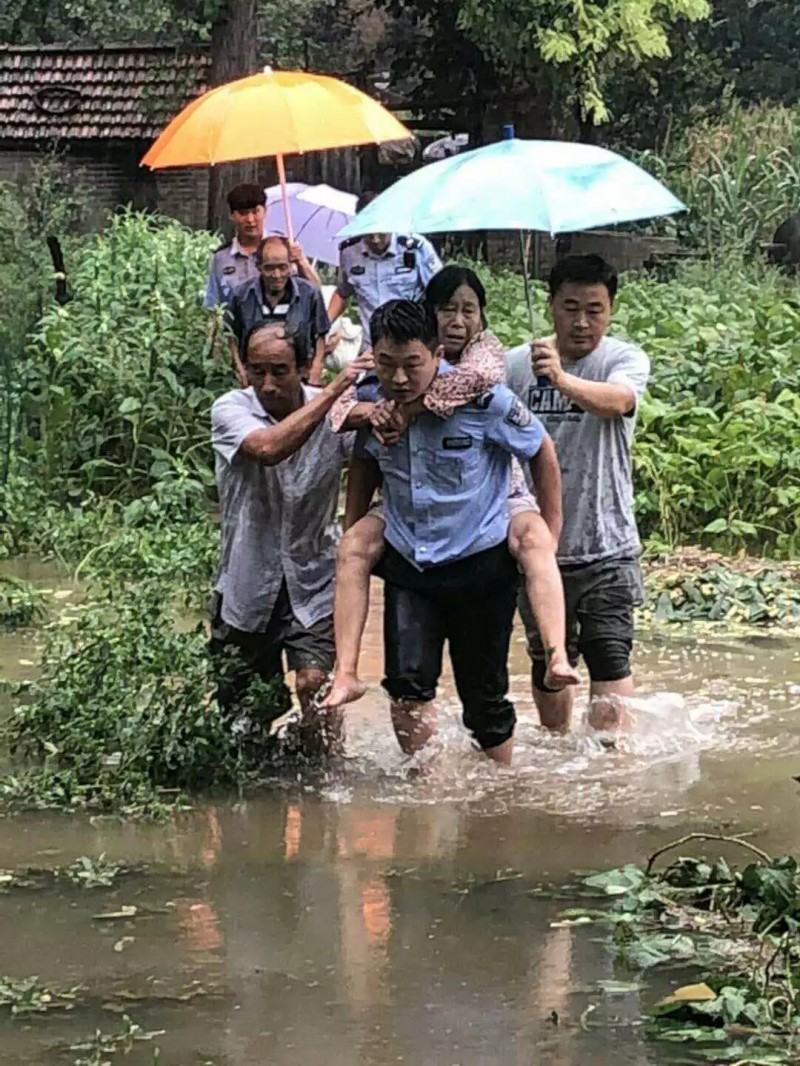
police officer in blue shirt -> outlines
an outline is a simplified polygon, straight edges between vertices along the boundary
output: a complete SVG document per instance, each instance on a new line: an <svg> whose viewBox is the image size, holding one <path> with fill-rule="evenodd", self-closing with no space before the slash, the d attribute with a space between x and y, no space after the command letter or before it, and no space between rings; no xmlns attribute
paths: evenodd
<svg viewBox="0 0 800 1066"><path fill-rule="evenodd" d="M375 572L384 580L384 686L392 702L392 719L399 743L407 755L419 751L435 731L433 704L441 671L443 646L447 640L465 726L491 760L510 763L516 712L508 697L507 662L519 576L507 544L508 520L507 498L512 454L528 465L537 483L542 510L553 516L555 528L561 526L561 486L555 447L541 424L509 389L500 384L473 403L461 406L446 420L423 411L398 443L384 448L368 431L361 431L349 473L347 512L353 522L366 515L376 489L383 485L386 550ZM373 318L371 339L380 394L397 403L412 403L426 391L435 376L452 372L436 347L435 326L421 304L398 299L383 306Z"/></svg>
<svg viewBox="0 0 800 1066"><path fill-rule="evenodd" d="M328 307L329 320L334 321L343 313L350 297L356 296L363 333L362 350L369 348L369 325L372 314L381 305L392 299L421 300L431 277L441 269L442 264L434 248L426 238L418 235L396 234L371 234L361 238L354 238L340 244L340 266L337 287ZM377 198L375 192L366 192L357 201L357 213Z"/></svg>

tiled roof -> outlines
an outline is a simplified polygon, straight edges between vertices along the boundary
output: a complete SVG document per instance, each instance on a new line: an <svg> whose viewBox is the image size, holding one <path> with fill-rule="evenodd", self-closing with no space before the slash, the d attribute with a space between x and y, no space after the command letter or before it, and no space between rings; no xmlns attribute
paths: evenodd
<svg viewBox="0 0 800 1066"><path fill-rule="evenodd" d="M29 140L56 139L150 140L157 136L177 111L206 88L210 60L207 53L188 54L166 46L83 48L63 46L23 47L0 46L0 139Z"/></svg>

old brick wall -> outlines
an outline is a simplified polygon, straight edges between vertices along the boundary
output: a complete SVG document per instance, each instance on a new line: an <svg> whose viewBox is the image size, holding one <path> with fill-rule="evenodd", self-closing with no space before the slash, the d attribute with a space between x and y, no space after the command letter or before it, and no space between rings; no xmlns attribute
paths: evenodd
<svg viewBox="0 0 800 1066"><path fill-rule="evenodd" d="M86 228L98 229L115 209L130 204L136 209L157 211L199 229L205 225L207 212L208 176L205 168L189 168L166 172L152 172L138 165L146 147L133 143L117 145L98 144L77 146L61 153L59 157L76 190L84 194L90 205ZM0 142L0 180L18 186L25 182L32 166L43 157L44 151L32 146L20 147L18 143Z"/></svg>

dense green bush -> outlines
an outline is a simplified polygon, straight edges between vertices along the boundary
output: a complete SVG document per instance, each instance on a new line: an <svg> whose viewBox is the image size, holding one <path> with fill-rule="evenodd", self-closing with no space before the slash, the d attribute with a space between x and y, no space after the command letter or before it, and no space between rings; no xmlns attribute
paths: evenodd
<svg viewBox="0 0 800 1066"><path fill-rule="evenodd" d="M104 234L90 239L71 269L72 300L64 307L53 305L46 311L32 337L21 385L22 426L20 450L24 469L52 498L81 500L89 491L128 502L161 483L197 495L212 481L207 442L210 402L230 381L225 362L213 362L205 314L200 309L202 287L213 239L207 233L193 233L179 224L130 212L116 216Z"/></svg>
<svg viewBox="0 0 800 1066"><path fill-rule="evenodd" d="M688 205L688 212L670 221L686 245L693 246L709 257L720 259L734 254L760 258L759 242L770 241L778 225L800 206L800 114L797 110L769 104L746 108L734 100L726 108L722 120L705 120L664 143L659 150L641 153L638 160L677 194Z"/></svg>

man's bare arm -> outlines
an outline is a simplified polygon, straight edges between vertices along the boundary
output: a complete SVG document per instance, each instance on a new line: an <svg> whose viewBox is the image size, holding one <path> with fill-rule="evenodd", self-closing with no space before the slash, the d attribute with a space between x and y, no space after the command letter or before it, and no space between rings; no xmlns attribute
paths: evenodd
<svg viewBox="0 0 800 1066"><path fill-rule="evenodd" d="M314 355L309 370L309 384L317 386L322 385L322 375L324 367L325 349L325 336L319 336L316 341Z"/></svg>
<svg viewBox="0 0 800 1066"><path fill-rule="evenodd" d="M380 469L377 463L371 459L354 456L349 467L344 522L345 531L367 514L375 494L382 481Z"/></svg>
<svg viewBox="0 0 800 1066"><path fill-rule="evenodd" d="M538 452L530 461L529 466L538 504L543 518L557 546L561 534L562 522L562 503L561 476L555 446L548 434L544 439Z"/></svg>
<svg viewBox="0 0 800 1066"><path fill-rule="evenodd" d="M290 260L296 264L299 275L317 288L321 287L320 279L316 271L307 258L298 242L294 242L290 247Z"/></svg>
<svg viewBox="0 0 800 1066"><path fill-rule="evenodd" d="M320 394L276 424L253 431L245 437L240 448L242 454L269 466L276 465L295 453L308 439L316 427L326 416L338 398L350 385L362 368L357 360L336 377Z"/></svg>
<svg viewBox="0 0 800 1066"><path fill-rule="evenodd" d="M376 404L369 402L357 402L349 411L346 418L342 424L342 431L348 431L357 430L369 425L371 416Z"/></svg>
<svg viewBox="0 0 800 1066"><path fill-rule="evenodd" d="M338 319L345 310L347 305L347 300L337 291L335 291L328 305L327 310L328 317L331 323Z"/></svg>
<svg viewBox="0 0 800 1066"><path fill-rule="evenodd" d="M600 382L585 380L569 373L564 369L556 344L552 339L533 342L531 348L533 369L535 374L547 377L558 391L587 412L602 418L613 418L630 414L635 408L637 400L636 390L631 386L620 382Z"/></svg>
<svg viewBox="0 0 800 1066"><path fill-rule="evenodd" d="M227 341L232 364L236 374L242 387L247 387L247 378L245 370L240 357L238 341L233 337L228 335Z"/></svg>

